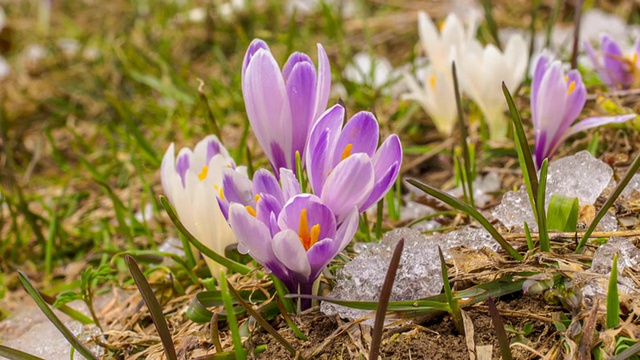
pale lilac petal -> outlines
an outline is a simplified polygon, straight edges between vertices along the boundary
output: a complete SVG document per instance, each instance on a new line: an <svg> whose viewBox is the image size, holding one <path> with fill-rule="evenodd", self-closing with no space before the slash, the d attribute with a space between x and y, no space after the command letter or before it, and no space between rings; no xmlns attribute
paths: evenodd
<svg viewBox="0 0 640 360"><path fill-rule="evenodd" d="M274 236L272 244L273 252L279 261L287 268L304 279L308 279L311 274L311 267L305 250L296 232L289 229L285 229Z"/></svg>
<svg viewBox="0 0 640 360"><path fill-rule="evenodd" d="M314 280L320 275L322 271L331 261L336 255L335 248L336 248L334 239L322 239L315 244L308 250L306 254L307 260L310 265L311 272L309 280Z"/></svg>
<svg viewBox="0 0 640 360"><path fill-rule="evenodd" d="M292 198L283 208L278 219L278 224L281 229L287 228L299 232L300 218L302 210L306 208L309 229L316 224L320 224L320 230L319 239L328 238L332 238L335 236L336 226L335 216L328 207L321 203L319 198L314 195L303 194Z"/></svg>
<svg viewBox="0 0 640 360"><path fill-rule="evenodd" d="M251 190L254 195L257 194L269 194L275 198L282 207L285 202L280 186L276 178L272 173L265 169L260 169L254 173Z"/></svg>
<svg viewBox="0 0 640 360"><path fill-rule="evenodd" d="M248 213L245 207L239 204L231 204L229 211L229 223L237 238L238 242L238 251L244 254L248 254L258 262L263 265L273 262L276 258L272 250L271 237L270 232L266 225L259 221Z"/></svg>
<svg viewBox="0 0 640 360"><path fill-rule="evenodd" d="M305 160L309 182L314 192L319 196L322 192L322 188L328 174L331 170L332 164L330 162L333 157L333 153L340 133L345 111L343 107L339 105L334 105L323 114L312 128L305 153Z"/></svg>
<svg viewBox="0 0 640 360"><path fill-rule="evenodd" d="M334 251L336 254L343 250L351 241L355 235L358 229L359 221L359 214L358 209L354 207L347 215L342 223L337 230L334 240L335 240L334 246L336 246Z"/></svg>
<svg viewBox="0 0 640 360"><path fill-rule="evenodd" d="M283 204L277 199L273 196L269 194L263 194L260 198L256 203L254 207L256 214L256 218L264 224L270 227L271 225L270 221L272 216L277 216L282 210Z"/></svg>
<svg viewBox="0 0 640 360"><path fill-rule="evenodd" d="M292 123L290 107L286 87L278 65L272 55L264 49L259 49L253 56L247 67L242 87L248 118L258 141L272 164L274 171L282 167L292 168L291 157L291 144Z"/></svg>
<svg viewBox="0 0 640 360"><path fill-rule="evenodd" d="M603 59L604 69L610 77L613 82L612 86L615 88L624 88L629 85L633 81L628 67L623 60L624 55L619 45L608 36L604 35L602 39L601 47L601 51L603 54Z"/></svg>
<svg viewBox="0 0 640 360"><path fill-rule="evenodd" d="M316 73L312 63L308 62L300 62L294 65L288 78L286 85L291 111L291 118L295 123L292 134L293 140L292 144L291 163L295 164L295 152L298 151L302 156L313 120L316 93Z"/></svg>
<svg viewBox="0 0 640 360"><path fill-rule="evenodd" d="M245 206L254 204L254 198L251 190L252 184L250 180L246 176L226 167L223 171L223 179L222 183L224 196L225 200L230 202L239 203Z"/></svg>
<svg viewBox="0 0 640 360"><path fill-rule="evenodd" d="M338 139L332 161L334 166L338 164L342 159L350 154L364 153L372 157L376 150L379 140L379 128L377 120L373 114L365 111L361 111L354 115L346 124L342 130ZM347 149L348 146L351 150Z"/></svg>
<svg viewBox="0 0 640 360"><path fill-rule="evenodd" d="M567 89L564 112L562 120L545 129L549 138L546 139L547 147L545 151L550 154L561 142L562 137L580 114L586 102L587 93L578 70L572 70L567 74L565 82ZM572 83L574 88L569 94L569 92Z"/></svg>
<svg viewBox="0 0 640 360"><path fill-rule="evenodd" d="M367 154L359 153L348 157L335 167L327 178L323 188L321 198L323 203L327 205L334 213L339 224L343 221L348 213L354 206L360 207L368 197L373 187L374 181L374 172L371 160Z"/></svg>
<svg viewBox="0 0 640 360"><path fill-rule="evenodd" d="M331 86L331 71L328 57L322 45L317 43L318 53L318 68L316 88L316 101L314 105L313 121L317 120L325 110L327 106L330 94Z"/></svg>
<svg viewBox="0 0 640 360"><path fill-rule="evenodd" d="M375 181L374 187L366 201L360 208L361 211L364 211L377 202L388 192L395 182L399 173L402 160L402 147L399 138L394 134L386 139L372 158L372 162L374 167Z"/></svg>
<svg viewBox="0 0 640 360"><path fill-rule="evenodd" d="M288 82L295 66L301 63L305 63L313 67L313 63L308 55L300 52L294 52L288 57L287 61L283 67L282 72L283 77L286 83ZM314 71L315 73L315 68Z"/></svg>
<svg viewBox="0 0 640 360"><path fill-rule="evenodd" d="M608 124L621 123L634 119L638 115L634 114L626 114L628 115L615 116L597 117L593 117L582 120L578 122L573 126L569 130L565 135L563 139L568 137L576 133L584 131L588 129Z"/></svg>
<svg viewBox="0 0 640 360"><path fill-rule="evenodd" d="M250 44L245 55L243 60L242 75L242 81L244 84L244 76L247 68L252 59L254 54L260 49L270 51L268 46L263 40L259 39L254 39Z"/></svg>
<svg viewBox="0 0 640 360"><path fill-rule="evenodd" d="M544 52L539 58L537 62L535 67L534 72L532 79L531 92L531 104L532 120L535 128L541 125L537 123L540 116L537 114L539 90L543 79L551 61L550 56Z"/></svg>
<svg viewBox="0 0 640 360"><path fill-rule="evenodd" d="M283 196L285 202L294 196L300 194L301 190L300 185L294 173L290 170L285 168L280 168L280 179Z"/></svg>
<svg viewBox="0 0 640 360"><path fill-rule="evenodd" d="M545 152L545 148L547 145L547 133L545 130L541 130L535 134L537 134L536 139L534 151L534 157L536 169L540 169L541 165L545 158L548 158L550 154Z"/></svg>

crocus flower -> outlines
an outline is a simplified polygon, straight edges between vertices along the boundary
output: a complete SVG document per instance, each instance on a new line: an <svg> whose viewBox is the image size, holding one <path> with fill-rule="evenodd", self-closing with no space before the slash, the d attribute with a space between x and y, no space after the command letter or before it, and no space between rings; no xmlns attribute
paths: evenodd
<svg viewBox="0 0 640 360"><path fill-rule="evenodd" d="M637 114L631 114L619 116L599 117L593 117L574 122L580 114L586 102L586 88L582 81L580 74L577 70L571 70L565 75L560 61L552 61L547 54L541 56L536 64L533 76L531 90L531 103L532 119L535 137L535 145L534 154L536 166L540 167L544 159L551 157L561 143L570 136L580 131L610 123L621 123L634 118Z"/></svg>
<svg viewBox="0 0 640 360"><path fill-rule="evenodd" d="M303 160L303 153L309 132L314 122L325 110L329 97L331 78L329 61L323 47L318 43L318 70L315 69L312 60L305 54L296 52L291 55L281 71L266 43L256 38L250 45L244 59L242 73L242 88L247 114L252 128L276 175L281 167L295 170L295 154L299 151Z"/></svg>
<svg viewBox="0 0 640 360"><path fill-rule="evenodd" d="M181 221L189 232L206 246L219 254L224 254L225 247L236 242L235 237L220 209L216 200L222 183L223 169L228 169L246 177L246 170L242 167L236 168L233 160L226 149L214 135L209 135L197 144L194 150L184 148L180 150L176 160L173 142L164 155L161 166L161 179L164 192L176 211ZM212 274L218 274L223 267L207 258L207 262Z"/></svg>
<svg viewBox="0 0 640 360"><path fill-rule="evenodd" d="M508 128L508 121L504 114L507 108L501 85L503 80L509 89L515 89L524 79L528 61L528 55L527 44L520 35L510 36L503 53L491 43L485 47L475 40L467 43L464 54L459 60L459 77L464 90L482 111L492 139L502 139L506 137Z"/></svg>
<svg viewBox="0 0 640 360"><path fill-rule="evenodd" d="M309 194L298 194L289 199L279 211L269 211L266 206L262 206L264 198L257 199L257 208L250 208L238 203L231 203L229 210L229 221L238 239L239 251L250 255L284 283L292 293L311 294L314 281L318 278L323 269L350 241L356 232L358 224L358 208L352 208L343 223L338 226L334 214L317 196ZM265 216L260 216L261 211L265 211ZM302 307L307 307L309 302L305 302Z"/></svg>
<svg viewBox="0 0 640 360"><path fill-rule="evenodd" d="M612 38L605 34L601 39L600 51L597 53L587 40L584 44L586 51L602 81L611 89L627 89L631 87L637 79L637 75L640 68L640 59L637 58L640 51L640 38L636 43L634 52L628 56L624 54L620 46Z"/></svg>
<svg viewBox="0 0 640 360"><path fill-rule="evenodd" d="M388 137L378 149L379 129L377 120L372 113L363 111L356 114L342 127L345 111L341 105L335 105L323 114L312 129L306 152L307 172L310 186L323 203L331 209L340 223L346 219L351 209L355 206L362 212L381 199L394 183L398 175L402 159L402 149L399 138L394 134Z"/></svg>
<svg viewBox="0 0 640 360"><path fill-rule="evenodd" d="M431 65L422 73L418 72L418 76L424 73L424 78L416 80L413 76L406 74L404 79L410 91L408 94L404 94L402 98L417 101L427 113L435 124L437 130L442 134L446 136L450 136L456 123L457 111L456 103L454 93L454 86L450 70L446 72L439 71Z"/></svg>
<svg viewBox="0 0 640 360"><path fill-rule="evenodd" d="M420 40L423 48L432 65L440 72L450 71L452 61L456 60L456 56L459 56L466 43L474 38L477 28L477 24L473 20L466 28L464 24L454 13L450 13L439 27L435 25L431 18L424 12L420 11L418 15L418 23Z"/></svg>

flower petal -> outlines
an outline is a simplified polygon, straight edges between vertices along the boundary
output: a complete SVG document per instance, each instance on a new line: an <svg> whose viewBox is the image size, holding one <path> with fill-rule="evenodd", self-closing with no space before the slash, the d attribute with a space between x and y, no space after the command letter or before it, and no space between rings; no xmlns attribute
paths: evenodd
<svg viewBox="0 0 640 360"><path fill-rule="evenodd" d="M339 105L334 105L321 116L313 127L310 134L305 153L305 159L309 183L315 194L320 196L322 192L322 188L328 174L331 170L331 163L345 113L345 109Z"/></svg>
<svg viewBox="0 0 640 360"><path fill-rule="evenodd" d="M322 191L321 200L325 204L333 211L339 224L343 221L351 209L355 206L360 207L368 197L373 187L374 177L374 170L369 156L363 153L360 153L349 156L335 167L327 178Z"/></svg>
<svg viewBox="0 0 640 360"><path fill-rule="evenodd" d="M291 163L295 165L295 152L299 151L304 162L304 151L307 140L313 121L316 93L316 72L310 60L296 63L292 68L286 84L287 91L291 112L291 119L295 121L295 126L292 126L292 142Z"/></svg>
<svg viewBox="0 0 640 360"><path fill-rule="evenodd" d="M261 194L268 194L274 197L282 207L286 201L283 196L282 191L278 182L274 175L266 169L260 169L254 173L251 190L254 195Z"/></svg>
<svg viewBox="0 0 640 360"><path fill-rule="evenodd" d="M238 251L244 254L248 254L258 262L264 266L277 260L272 249L272 241L269 228L251 215L247 211L242 205L235 203L229 207L229 223L237 238L238 242Z"/></svg>
<svg viewBox="0 0 640 360"><path fill-rule="evenodd" d="M272 246L273 252L279 261L287 268L303 279L308 279L311 274L311 267L305 250L296 232L290 229L286 229L274 235Z"/></svg>
<svg viewBox="0 0 640 360"><path fill-rule="evenodd" d="M316 88L316 101L314 107L313 118L313 122L318 119L327 107L331 89L331 71L328 57L322 45L317 43L318 53L318 68Z"/></svg>
<svg viewBox="0 0 640 360"><path fill-rule="evenodd" d="M373 114L365 111L361 111L354 115L345 125L336 143L332 161L333 166L337 165L343 158L351 154L364 153L372 157L376 150L379 139L379 128L377 120Z"/></svg>
<svg viewBox="0 0 640 360"><path fill-rule="evenodd" d="M399 138L394 134L387 138L372 158L372 162L374 167L375 183L370 195L360 208L360 211L366 211L372 205L378 202L389 190L393 185L399 173L402 160L402 147Z"/></svg>
<svg viewBox="0 0 640 360"><path fill-rule="evenodd" d="M312 246L306 253L307 260L310 265L310 281L316 279L322 271L331 261L337 254L335 251L336 248L334 239L322 239Z"/></svg>
<svg viewBox="0 0 640 360"><path fill-rule="evenodd" d="M252 183L246 176L226 167L223 171L223 179L222 181L224 197L227 201L241 204L244 206L253 205L254 201L252 190Z"/></svg>
<svg viewBox="0 0 640 360"><path fill-rule="evenodd" d="M582 120L578 122L573 126L569 130L563 138L564 139L576 133L584 131L591 128L600 126L608 124L618 123L622 123L634 119L637 115L635 114L626 114L628 115L615 116L597 117L593 117Z"/></svg>
<svg viewBox="0 0 640 360"><path fill-rule="evenodd" d="M292 171L288 169L282 168L280 170L280 179L284 202L288 201L292 197L301 193L300 185L296 177Z"/></svg>
<svg viewBox="0 0 640 360"><path fill-rule="evenodd" d="M258 141L269 159L275 171L281 167L292 168L291 156L292 142L292 124L291 111L285 83L277 63L269 51L260 48L253 55L247 67L243 81L243 94L248 118Z"/></svg>

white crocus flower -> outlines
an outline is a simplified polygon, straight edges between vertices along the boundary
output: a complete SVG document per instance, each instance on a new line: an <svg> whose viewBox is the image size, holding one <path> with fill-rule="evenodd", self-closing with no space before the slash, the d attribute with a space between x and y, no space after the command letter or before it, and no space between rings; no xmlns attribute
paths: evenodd
<svg viewBox="0 0 640 360"><path fill-rule="evenodd" d="M197 144L194 150L187 148L180 149L176 159L173 143L170 145L163 158L161 168L161 178L164 191L168 199L174 207L181 222L192 235L210 249L223 256L227 246L236 242L235 236L227 222L220 208L217 198L222 191L223 169L231 167L246 176L246 170L243 166L236 168L233 160L226 149L214 135L209 135ZM207 263L213 275L219 274L223 267L207 258Z"/></svg>
<svg viewBox="0 0 640 360"><path fill-rule="evenodd" d="M358 84L370 86L375 89L380 89L386 94L392 93L393 87L391 85L398 76L398 72L393 67L387 58L377 56L373 56L365 52L355 54L352 60L345 68L343 74L345 79Z"/></svg>
<svg viewBox="0 0 640 360"><path fill-rule="evenodd" d="M524 79L528 60L527 44L520 35L511 36L502 53L496 46L490 44L483 48L479 42L475 41L469 42L464 50L464 56L460 56L460 78L465 91L481 110L489 129L491 139L503 139L507 136L508 122L504 113L508 108L502 90L501 84L503 80L510 91L514 91Z"/></svg>
<svg viewBox="0 0 640 360"><path fill-rule="evenodd" d="M446 136L451 134L456 122L457 111L455 97L453 79L449 72L438 71L435 67L431 66L423 72L418 72L418 81L411 75L405 74L405 83L411 92L402 96L403 98L417 101L423 108L431 118L439 132Z"/></svg>
<svg viewBox="0 0 640 360"><path fill-rule="evenodd" d="M477 24L473 21L465 27L462 22L454 13L450 13L444 21L438 28L429 16L424 12L419 12L418 17L419 34L421 43L424 50L432 65L439 71L450 71L452 61L456 60L456 54L458 54L467 42L471 41L475 37L475 33L477 29Z"/></svg>

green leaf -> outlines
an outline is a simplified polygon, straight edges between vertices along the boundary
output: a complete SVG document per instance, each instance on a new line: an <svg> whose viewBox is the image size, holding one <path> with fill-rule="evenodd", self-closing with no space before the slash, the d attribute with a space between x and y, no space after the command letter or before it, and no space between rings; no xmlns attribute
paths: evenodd
<svg viewBox="0 0 640 360"><path fill-rule="evenodd" d="M227 322L229 326L229 331L231 335L234 350L237 360L247 360L247 352L242 343L237 319L234 313L233 300L228 288L228 282L224 271L220 271L219 277L222 299L226 311L228 315Z"/></svg>
<svg viewBox="0 0 640 360"><path fill-rule="evenodd" d="M546 186L548 163L548 159L544 159L541 167L539 184L536 205L537 216L538 222L540 249L544 252L550 252L550 244L547 226L546 223L545 206Z"/></svg>
<svg viewBox="0 0 640 360"><path fill-rule="evenodd" d="M44 359L21 351L16 349L10 348L0 344L0 356L7 358L11 360L44 360Z"/></svg>
<svg viewBox="0 0 640 360"><path fill-rule="evenodd" d="M617 265L618 255L616 252L613 257L613 261L608 285L606 303L607 304L606 309L606 325L607 329L615 328L619 325L620 317L620 310L618 288L617 281L618 283L618 274Z"/></svg>
<svg viewBox="0 0 640 360"><path fill-rule="evenodd" d="M507 101L514 129L514 138L520 166L522 170L527 191L532 207L533 213L536 214L535 207L536 195L538 192L538 181L532 155L526 137L522 121L513 99L507 87L503 81L502 84L503 93Z"/></svg>
<svg viewBox="0 0 640 360"><path fill-rule="evenodd" d="M547 212L547 228L550 230L555 230L563 232L577 232L577 224L579 213L579 203L577 198L573 197L573 198L558 194L553 194L550 200Z"/></svg>
<svg viewBox="0 0 640 360"><path fill-rule="evenodd" d="M45 315L62 334L73 347L83 356L88 359L94 360L98 360L98 357L89 350L62 322L49 307L31 283L27 275L19 269L18 276L29 295L33 298L37 305Z"/></svg>
<svg viewBox="0 0 640 360"><path fill-rule="evenodd" d="M506 251L515 259L519 261L523 260L523 256L516 251L481 213L474 208L452 196L442 191L413 179L409 179L408 182L412 185L454 208L467 214L472 217L482 225L493 237L501 246Z"/></svg>
<svg viewBox="0 0 640 360"><path fill-rule="evenodd" d="M441 274L443 281L444 294L446 298L454 324L459 334L465 334L464 325L462 315L458 299L454 298L452 290L449 282L448 273L445 260L442 252L440 246L438 246L438 250L441 267Z"/></svg>
<svg viewBox="0 0 640 360"><path fill-rule="evenodd" d="M469 206L475 207L473 185L474 177L472 170L473 166L471 162L471 158L469 148L467 141L468 136L467 131L467 127L464 122L463 112L458 79L455 63L454 61L452 64L452 71L456 104L457 108L458 121L461 137L461 145L463 153L463 171L464 169L462 186L468 197Z"/></svg>
<svg viewBox="0 0 640 360"><path fill-rule="evenodd" d="M75 292L71 290L66 290L68 291L64 291L57 295L56 299L53 305L51 306L56 309L57 309L69 303L70 302L78 300L82 300L82 296L78 293Z"/></svg>
<svg viewBox="0 0 640 360"><path fill-rule="evenodd" d="M131 274L141 294L143 299L149 310L153 322L157 330L167 357L170 360L178 360L172 338L161 307L151 287L147 281L144 275L138 266L134 258L130 255L125 255L125 261L129 268Z"/></svg>

